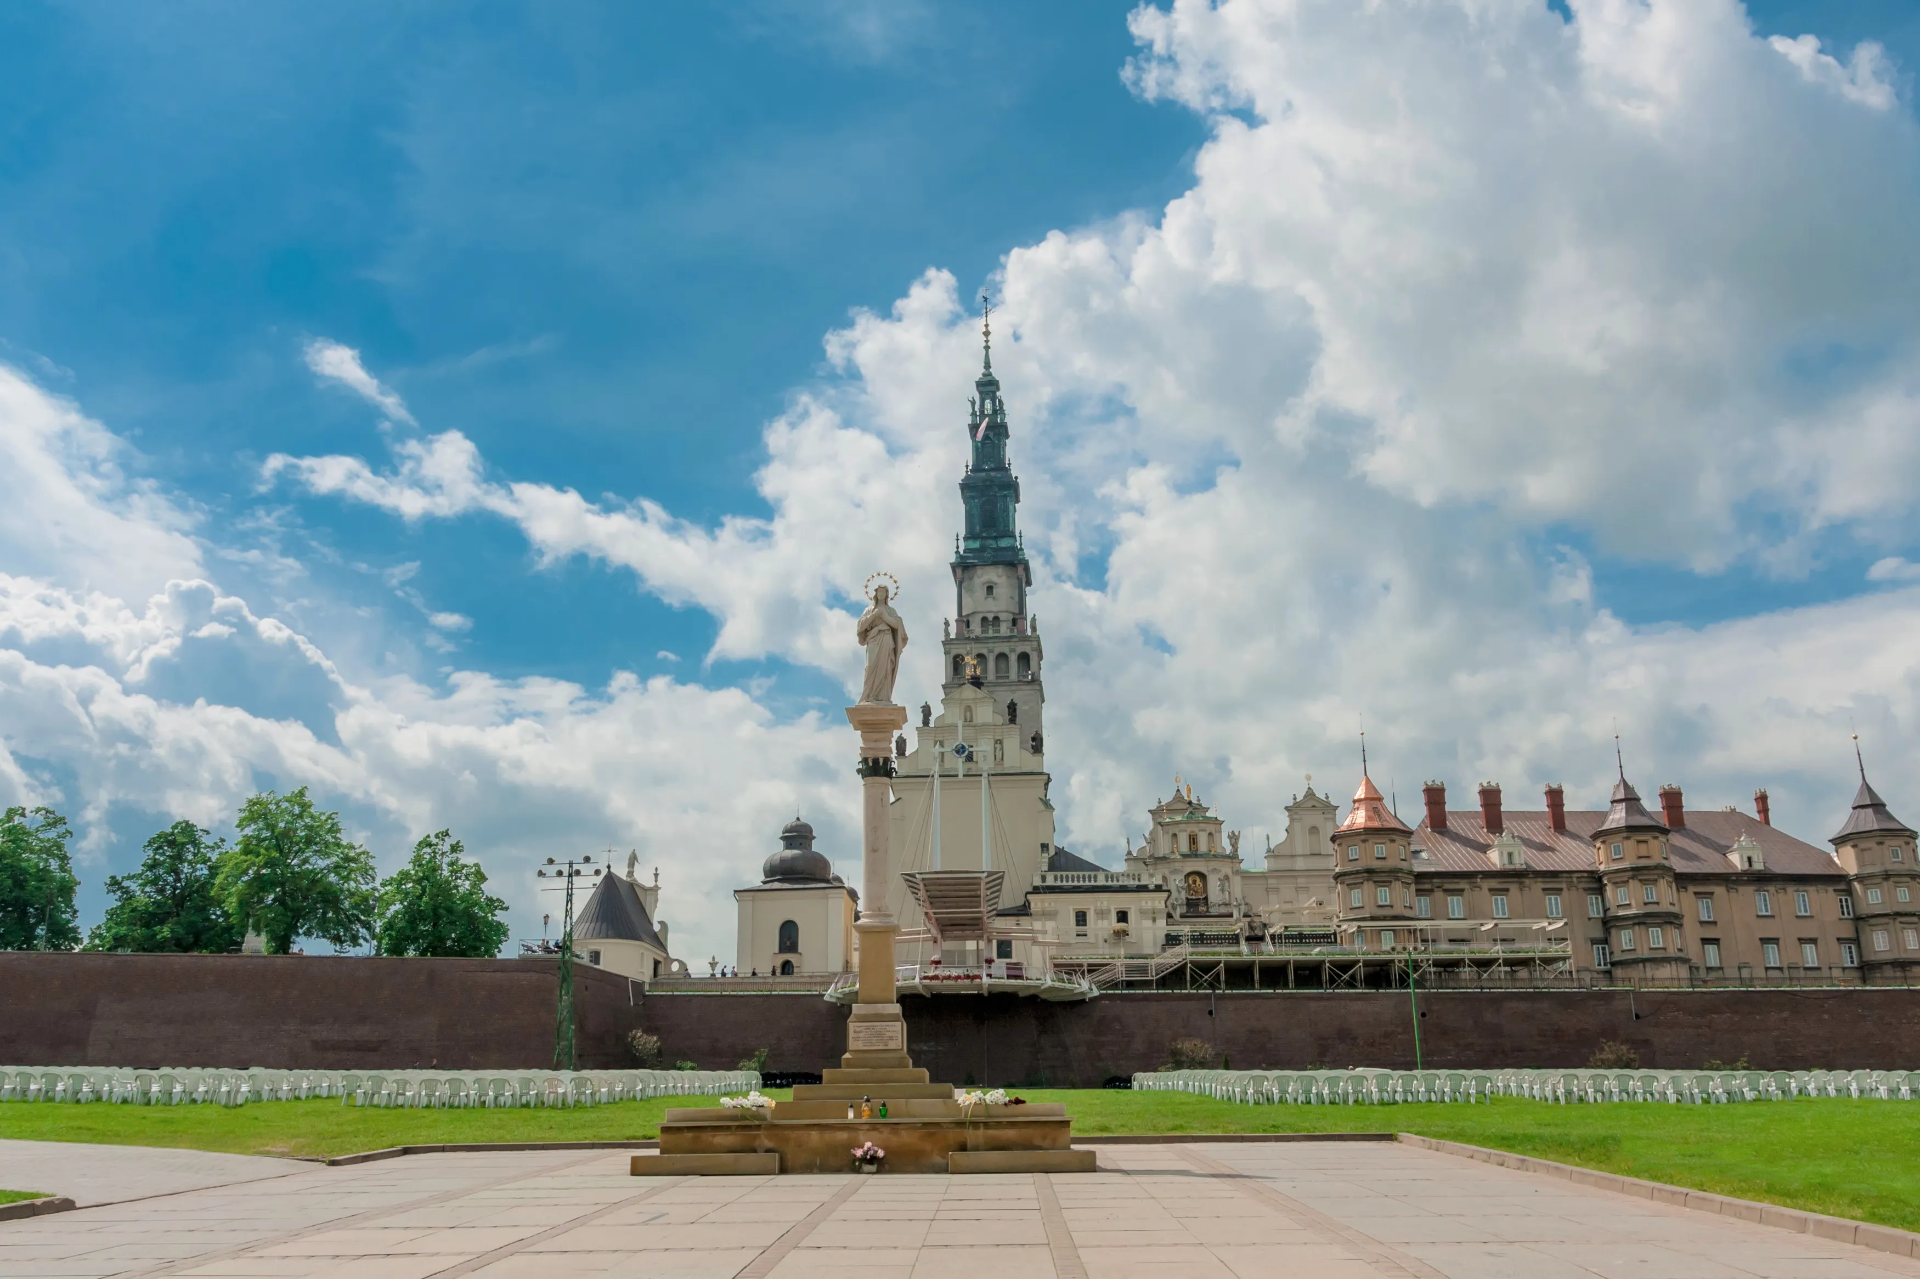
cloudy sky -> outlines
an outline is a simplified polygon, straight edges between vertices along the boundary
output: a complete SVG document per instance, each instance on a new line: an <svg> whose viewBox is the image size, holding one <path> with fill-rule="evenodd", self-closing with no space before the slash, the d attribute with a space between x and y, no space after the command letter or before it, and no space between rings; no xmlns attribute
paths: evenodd
<svg viewBox="0 0 1920 1279"><path fill-rule="evenodd" d="M1407 806L1423 779L1502 782L1513 807L1558 780L1583 807L1603 800L1617 732L1641 790L1679 781L1693 807L1741 804L1768 786L1780 825L1819 841L1846 810L1854 730L1895 812L1920 812L1920 192L1920 17L1908 0L1378 0L1228 0L1147 7L762 2L714 7L30 4L9 10L0 60L0 802L52 804L76 822L85 925L149 832L179 816L223 827L248 792L309 784L392 869L418 835L448 825L483 859L521 937L541 932L536 860L614 847L660 869L677 954L731 957L733 902L795 810L852 878L856 789L842 708L857 682L852 603L868 571L895 572L912 634L899 700L937 695L937 645L978 340L973 298L990 288L1047 654L1049 756L1063 842L1109 863L1179 771L1258 849L1304 778L1350 794L1363 719L1376 774Z"/></svg>

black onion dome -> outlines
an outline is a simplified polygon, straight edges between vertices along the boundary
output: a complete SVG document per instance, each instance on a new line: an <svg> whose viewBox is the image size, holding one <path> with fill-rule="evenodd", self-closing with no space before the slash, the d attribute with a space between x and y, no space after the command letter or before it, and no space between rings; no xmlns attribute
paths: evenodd
<svg viewBox="0 0 1920 1279"><path fill-rule="evenodd" d="M813 849L814 831L810 824L797 817L781 830L781 849L768 858L763 865L763 883L832 883L831 865L826 857Z"/></svg>

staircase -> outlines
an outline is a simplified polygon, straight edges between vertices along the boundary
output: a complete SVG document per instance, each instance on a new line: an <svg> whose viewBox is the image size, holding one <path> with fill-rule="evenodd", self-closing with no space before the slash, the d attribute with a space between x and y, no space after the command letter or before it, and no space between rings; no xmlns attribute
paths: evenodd
<svg viewBox="0 0 1920 1279"><path fill-rule="evenodd" d="M1100 990L1131 983L1156 983L1159 978L1187 961L1190 956L1190 948L1184 944L1149 958L1118 960L1096 971L1088 972L1087 978L1091 985Z"/></svg>

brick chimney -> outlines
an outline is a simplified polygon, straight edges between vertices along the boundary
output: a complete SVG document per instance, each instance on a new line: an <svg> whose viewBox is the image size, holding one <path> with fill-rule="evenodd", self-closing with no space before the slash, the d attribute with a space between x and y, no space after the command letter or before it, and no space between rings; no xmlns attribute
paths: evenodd
<svg viewBox="0 0 1920 1279"><path fill-rule="evenodd" d="M1483 782L1479 788L1478 793L1483 823L1488 833L1497 836L1504 832L1501 803L1501 789L1497 783Z"/></svg>
<svg viewBox="0 0 1920 1279"><path fill-rule="evenodd" d="M1670 783L1659 787L1659 793L1663 820L1670 829L1683 829L1685 825L1682 787Z"/></svg>
<svg viewBox="0 0 1920 1279"><path fill-rule="evenodd" d="M1545 801L1551 829L1557 833L1567 833L1564 791L1562 786L1556 783L1545 786Z"/></svg>
<svg viewBox="0 0 1920 1279"><path fill-rule="evenodd" d="M1446 788L1444 783L1430 780L1424 784L1423 789L1427 824L1430 830L1437 832L1445 832L1447 828L1446 799Z"/></svg>
<svg viewBox="0 0 1920 1279"><path fill-rule="evenodd" d="M1756 811L1759 818L1763 823L1771 826L1769 794L1765 789L1757 789L1754 793L1754 802Z"/></svg>

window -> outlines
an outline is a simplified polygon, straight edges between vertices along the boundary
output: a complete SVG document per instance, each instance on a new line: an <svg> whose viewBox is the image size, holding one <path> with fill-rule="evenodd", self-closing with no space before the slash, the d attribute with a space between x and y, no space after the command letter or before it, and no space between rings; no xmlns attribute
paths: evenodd
<svg viewBox="0 0 1920 1279"><path fill-rule="evenodd" d="M1623 845L1620 843L1612 843L1610 850L1610 855L1612 860L1619 860L1623 859L1624 855Z"/></svg>
<svg viewBox="0 0 1920 1279"><path fill-rule="evenodd" d="M1643 884L1643 900L1645 904L1652 905L1658 903L1658 886L1653 883Z"/></svg>
<svg viewBox="0 0 1920 1279"><path fill-rule="evenodd" d="M991 583L985 584L985 596L988 598L993 598L995 593L995 585Z"/></svg>
<svg viewBox="0 0 1920 1279"><path fill-rule="evenodd" d="M1898 862L1902 860L1902 847L1898 845L1893 845L1889 848L1891 860Z"/></svg>
<svg viewBox="0 0 1920 1279"><path fill-rule="evenodd" d="M1608 969L1611 965L1611 954L1609 946L1604 943L1592 943L1593 965L1598 969Z"/></svg>
<svg viewBox="0 0 1920 1279"><path fill-rule="evenodd" d="M1006 939L1000 939L995 941L995 957L999 960L1009 960L1013 958L1013 941Z"/></svg>
<svg viewBox="0 0 1920 1279"><path fill-rule="evenodd" d="M1907 886L1901 885L1896 888L1896 899L1900 902L1905 903L1910 901L1910 891Z"/></svg>
<svg viewBox="0 0 1920 1279"><path fill-rule="evenodd" d="M1704 965L1710 969L1719 969L1722 965L1719 941L1703 939L1701 944Z"/></svg>
<svg viewBox="0 0 1920 1279"><path fill-rule="evenodd" d="M792 920L785 920L778 926L777 953L786 954L800 953L798 924Z"/></svg>
<svg viewBox="0 0 1920 1279"><path fill-rule="evenodd" d="M1385 860L1387 853L1387 846L1384 844L1376 844L1374 847L1374 855L1377 860Z"/></svg>
<svg viewBox="0 0 1920 1279"><path fill-rule="evenodd" d="M1130 921L1130 913L1128 909L1117 909L1115 913L1115 923L1119 925L1127 925Z"/></svg>
<svg viewBox="0 0 1920 1279"><path fill-rule="evenodd" d="M1866 888L1866 895L1869 904L1880 904L1882 901L1882 891L1878 886Z"/></svg>
<svg viewBox="0 0 1920 1279"><path fill-rule="evenodd" d="M1809 917L1812 913L1810 899L1810 894L1805 891L1796 891L1795 896L1795 911L1797 917Z"/></svg>
<svg viewBox="0 0 1920 1279"><path fill-rule="evenodd" d="M1016 664L1017 679L1024 681L1032 680L1032 663L1031 654L1027 652L1022 652L1017 655Z"/></svg>
<svg viewBox="0 0 1920 1279"><path fill-rule="evenodd" d="M1777 939L1762 939L1763 964L1766 968L1778 968L1782 966L1781 961L1780 945Z"/></svg>
<svg viewBox="0 0 1920 1279"><path fill-rule="evenodd" d="M1545 899L1545 908L1547 917L1555 919L1563 918L1562 899L1559 894L1546 894Z"/></svg>
<svg viewBox="0 0 1920 1279"><path fill-rule="evenodd" d="M1382 948L1390 948L1394 946L1395 942L1395 934L1393 930L1382 930L1380 933L1380 944Z"/></svg>
<svg viewBox="0 0 1920 1279"><path fill-rule="evenodd" d="M1509 900L1507 894L1492 894L1492 913L1495 918L1507 918L1509 914Z"/></svg>
<svg viewBox="0 0 1920 1279"><path fill-rule="evenodd" d="M1842 964L1846 967L1857 967L1859 963L1859 957L1857 945L1850 941L1841 941L1840 946Z"/></svg>
<svg viewBox="0 0 1920 1279"><path fill-rule="evenodd" d="M1801 954L1803 967L1810 969L1817 969L1820 965L1817 943L1813 941L1803 940L1801 944Z"/></svg>
<svg viewBox="0 0 1920 1279"><path fill-rule="evenodd" d="M1664 931L1662 927L1652 925L1648 930L1648 949L1653 950L1664 950Z"/></svg>
<svg viewBox="0 0 1920 1279"><path fill-rule="evenodd" d="M1755 892L1756 915L1766 917L1773 915L1770 893L1764 890Z"/></svg>
<svg viewBox="0 0 1920 1279"><path fill-rule="evenodd" d="M1839 913L1842 918L1853 918L1855 914L1855 904L1850 894L1842 894L1839 898Z"/></svg>
<svg viewBox="0 0 1920 1279"><path fill-rule="evenodd" d="M1589 918L1600 918L1604 912L1604 900L1600 894L1590 894L1587 899Z"/></svg>
<svg viewBox="0 0 1920 1279"><path fill-rule="evenodd" d="M1447 911L1449 919L1465 919L1464 899L1461 895L1449 895L1447 899Z"/></svg>
<svg viewBox="0 0 1920 1279"><path fill-rule="evenodd" d="M1076 910L1074 913L1074 924L1077 929L1084 929L1087 927L1088 917L1087 911L1083 910Z"/></svg>
<svg viewBox="0 0 1920 1279"><path fill-rule="evenodd" d="M1376 904L1380 906L1389 906L1391 902L1391 890L1389 886L1376 886Z"/></svg>
<svg viewBox="0 0 1920 1279"><path fill-rule="evenodd" d="M1415 898L1415 912L1418 918L1431 918L1432 912L1432 902L1431 897L1422 895Z"/></svg>
<svg viewBox="0 0 1920 1279"><path fill-rule="evenodd" d="M1358 860L1360 856L1359 845L1349 846L1348 853L1348 861Z"/></svg>
<svg viewBox="0 0 1920 1279"><path fill-rule="evenodd" d="M1352 909L1362 909L1362 889L1355 888L1350 891L1350 905Z"/></svg>
<svg viewBox="0 0 1920 1279"><path fill-rule="evenodd" d="M1618 942L1619 950L1624 953L1632 953L1635 949L1635 929L1623 929L1618 934Z"/></svg>
<svg viewBox="0 0 1920 1279"><path fill-rule="evenodd" d="M1871 936L1873 949L1877 952L1883 952L1890 949L1889 932L1882 929L1872 930Z"/></svg>
<svg viewBox="0 0 1920 1279"><path fill-rule="evenodd" d="M1703 922L1713 922L1715 917L1714 912L1713 899L1702 895L1696 899L1697 905L1698 918Z"/></svg>
<svg viewBox="0 0 1920 1279"><path fill-rule="evenodd" d="M601 951L597 950L589 950L587 956L589 964L593 966L601 966Z"/></svg>
<svg viewBox="0 0 1920 1279"><path fill-rule="evenodd" d="M1618 885L1615 889L1615 904L1624 907L1629 904L1629 889L1627 885Z"/></svg>
<svg viewBox="0 0 1920 1279"><path fill-rule="evenodd" d="M1902 930L1903 944L1907 950L1920 950L1920 929L1908 927Z"/></svg>

